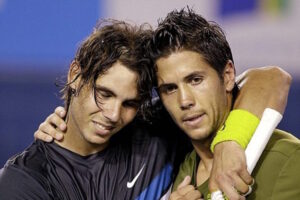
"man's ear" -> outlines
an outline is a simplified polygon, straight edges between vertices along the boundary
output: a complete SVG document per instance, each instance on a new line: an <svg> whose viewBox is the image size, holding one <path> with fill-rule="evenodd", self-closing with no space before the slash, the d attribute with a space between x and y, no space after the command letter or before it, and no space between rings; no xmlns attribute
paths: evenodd
<svg viewBox="0 0 300 200"><path fill-rule="evenodd" d="M69 83L71 88L76 90L78 87L80 81L80 77L79 77L81 70L79 63L76 61L74 59L70 65L70 66L68 74L68 83Z"/></svg>
<svg viewBox="0 0 300 200"><path fill-rule="evenodd" d="M227 92L231 92L233 90L235 83L235 68L233 62L230 60L229 60L226 65L223 72L223 78L225 87Z"/></svg>

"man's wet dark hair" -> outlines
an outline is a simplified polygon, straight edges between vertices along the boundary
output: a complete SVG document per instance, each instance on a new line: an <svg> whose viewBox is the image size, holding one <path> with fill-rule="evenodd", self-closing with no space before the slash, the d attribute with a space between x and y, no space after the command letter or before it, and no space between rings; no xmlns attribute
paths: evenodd
<svg viewBox="0 0 300 200"><path fill-rule="evenodd" d="M149 40L152 35L152 31L151 27L146 25L138 26L132 25L123 21L113 20L101 20L96 26L93 31L82 43L78 49L74 60L80 68L80 74L72 81L75 81L79 76L81 80L79 88L75 91L70 87L70 83L65 84L62 91L66 109L67 111L73 94L74 95L78 94L83 86L87 84L93 89L95 100L101 109L101 102L97 96L95 88L96 84L95 83L99 75L103 75L111 67L117 62L119 62L138 75L137 84L138 93L141 103L139 107L138 114L144 117L150 112L148 107L151 107L151 98L152 80L153 74L151 73L149 57L144 56L144 51L145 45Z"/></svg>
<svg viewBox="0 0 300 200"><path fill-rule="evenodd" d="M187 50L194 51L202 55L206 62L212 66L218 73L221 78L224 68L229 60L233 61L231 50L224 33L220 27L215 22L209 22L201 16L197 14L190 8L185 8L187 9L175 10L169 13L165 19L159 22L158 27L155 31L149 47L150 55L154 63L161 57L166 57L175 52L183 50Z"/></svg>

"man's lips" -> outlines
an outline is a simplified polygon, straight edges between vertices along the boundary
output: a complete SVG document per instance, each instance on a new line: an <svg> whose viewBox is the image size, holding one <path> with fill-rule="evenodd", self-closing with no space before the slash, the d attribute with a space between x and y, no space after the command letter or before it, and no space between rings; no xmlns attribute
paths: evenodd
<svg viewBox="0 0 300 200"><path fill-rule="evenodd" d="M104 135L106 135L107 134L115 128L115 126L104 124L96 121L92 121L94 124L96 128L97 132L97 134Z"/></svg>
<svg viewBox="0 0 300 200"><path fill-rule="evenodd" d="M204 114L196 113L194 114L189 114L185 115L182 119L184 125L194 128L194 127L198 127L198 126L201 122L203 118Z"/></svg>

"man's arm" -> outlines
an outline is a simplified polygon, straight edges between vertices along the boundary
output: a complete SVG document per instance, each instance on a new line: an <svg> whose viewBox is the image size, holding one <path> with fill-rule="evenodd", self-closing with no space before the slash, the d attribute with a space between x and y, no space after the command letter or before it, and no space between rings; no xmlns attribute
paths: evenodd
<svg viewBox="0 0 300 200"><path fill-rule="evenodd" d="M241 89L235 101L234 109L243 109L248 111L260 118L265 108L268 107L278 111L283 115L287 102L288 94L292 79L290 75L286 72L280 68L275 66L271 67L266 67L251 69L246 71L237 77L237 83Z"/></svg>
<svg viewBox="0 0 300 200"><path fill-rule="evenodd" d="M237 82L240 87L240 91L237 97L234 105L234 109L242 109L254 114L254 119L255 117L261 118L264 109L268 107L276 110L283 114L286 106L288 94L291 82L291 76L286 72L278 67L265 67L261 68L248 70L238 77ZM235 142L236 138L230 139L231 135L222 142L219 137L217 144L214 149L214 161L209 184L211 192L220 189L231 199L240 199L241 197L237 191L237 190L243 193L247 192L248 186L253 181L250 175L247 171L246 160L243 148ZM243 136L244 137L252 138L250 136ZM241 126L245 126L245 124L241 124ZM252 135L255 131L251 131ZM236 135L240 133L232 133ZM251 127L255 130L256 127Z"/></svg>

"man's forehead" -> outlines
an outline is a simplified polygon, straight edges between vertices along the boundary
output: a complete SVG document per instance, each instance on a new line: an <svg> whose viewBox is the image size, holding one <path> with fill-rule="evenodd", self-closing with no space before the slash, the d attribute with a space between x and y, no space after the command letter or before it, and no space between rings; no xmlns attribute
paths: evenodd
<svg viewBox="0 0 300 200"><path fill-rule="evenodd" d="M198 52L191 50L178 50L180 51L173 52L166 56L161 57L156 60L156 71L161 70L164 66L165 63L173 64L183 64L181 65L192 63L196 63L200 62L204 64L209 65L209 64L205 58L205 56Z"/></svg>
<svg viewBox="0 0 300 200"><path fill-rule="evenodd" d="M192 51L179 51L181 52L173 53L167 57L161 58L156 62L157 68L156 74L159 82L164 82L168 79L180 78L184 78L191 75L192 74L205 74L205 70L206 71L210 68L212 68L199 53Z"/></svg>
<svg viewBox="0 0 300 200"><path fill-rule="evenodd" d="M102 74L97 78L96 82L96 86L99 87L106 88L104 89L109 90L119 96L126 96L132 98L136 98L138 95L138 91L137 80L138 76L137 73L129 69L125 66L121 64L118 64L114 65L110 68L103 74Z"/></svg>

